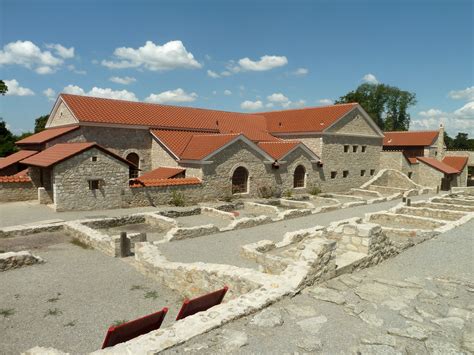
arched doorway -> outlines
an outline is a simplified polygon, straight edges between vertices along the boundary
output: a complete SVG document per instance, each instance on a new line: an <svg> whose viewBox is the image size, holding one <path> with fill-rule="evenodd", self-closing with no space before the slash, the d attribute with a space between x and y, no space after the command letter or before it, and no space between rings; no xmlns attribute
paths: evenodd
<svg viewBox="0 0 474 355"><path fill-rule="evenodd" d="M248 178L249 174L247 169L243 167L238 167L234 172L232 178L232 192L233 194L238 193L247 193L248 191Z"/></svg>
<svg viewBox="0 0 474 355"><path fill-rule="evenodd" d="M305 181L306 171L303 165L298 165L295 170L294 173L294 185L293 183L294 188L301 188L305 187Z"/></svg>
<svg viewBox="0 0 474 355"><path fill-rule="evenodd" d="M138 176L139 170L139 158L138 154L134 153L130 153L126 156L126 160L130 161L132 163L137 167L135 168L131 166L130 165L129 172L129 177L130 179L137 178Z"/></svg>

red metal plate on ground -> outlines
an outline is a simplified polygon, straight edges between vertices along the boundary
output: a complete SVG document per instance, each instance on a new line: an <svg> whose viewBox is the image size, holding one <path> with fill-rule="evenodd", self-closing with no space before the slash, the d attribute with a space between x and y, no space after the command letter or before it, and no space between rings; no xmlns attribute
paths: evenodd
<svg viewBox="0 0 474 355"><path fill-rule="evenodd" d="M186 299L183 304L180 310L176 319L177 320L183 319L198 312L205 311L212 307L221 303L229 287L225 286L224 288L210 293L190 300Z"/></svg>
<svg viewBox="0 0 474 355"><path fill-rule="evenodd" d="M160 311L122 324L118 326L111 326L108 330L102 346L102 349L130 340L136 337L147 333L151 331L159 329L168 311L168 308L164 308Z"/></svg>

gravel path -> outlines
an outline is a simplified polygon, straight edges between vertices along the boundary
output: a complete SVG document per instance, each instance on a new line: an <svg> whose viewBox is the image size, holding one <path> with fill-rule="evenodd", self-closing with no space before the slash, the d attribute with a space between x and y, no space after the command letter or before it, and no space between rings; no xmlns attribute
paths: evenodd
<svg viewBox="0 0 474 355"><path fill-rule="evenodd" d="M229 264L243 267L258 268L256 263L242 259L239 255L241 245L256 242L263 239L275 241L280 241L286 232L321 225L325 226L334 221L355 217L363 217L366 213L386 210L398 204L401 200L396 200L377 204L360 206L302 217L268 224L247 229L236 230L227 232L214 234L192 239L188 239L160 245L160 249L169 260L184 262L196 262L200 261L205 262L223 264ZM413 200L422 199L426 199L430 196L428 195L414 197Z"/></svg>
<svg viewBox="0 0 474 355"><path fill-rule="evenodd" d="M109 326L117 320L131 320L158 310L165 306L171 306L167 321L171 321L176 314L182 299L177 293L144 276L131 266L129 258L125 260L108 257L97 251L83 249L69 243L63 243L35 250L34 254L46 259L46 263L0 273L0 354L16 354L36 346L52 347L75 354L90 352L99 349Z"/></svg>
<svg viewBox="0 0 474 355"><path fill-rule="evenodd" d="M208 333L185 344L164 352L175 354L184 352L205 354L230 353L266 354L303 352L329 354L468 354L474 352L474 305L473 301L474 283L473 234L474 220L464 225L405 251L401 254L374 267L333 279L322 285L306 289L294 298L287 298L254 315L243 318Z"/></svg>

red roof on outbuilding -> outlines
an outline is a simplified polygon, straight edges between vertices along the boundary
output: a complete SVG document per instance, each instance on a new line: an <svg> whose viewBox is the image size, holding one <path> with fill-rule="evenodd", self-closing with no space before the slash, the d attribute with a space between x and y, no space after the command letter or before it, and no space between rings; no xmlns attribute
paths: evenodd
<svg viewBox="0 0 474 355"><path fill-rule="evenodd" d="M147 180L142 182L135 180L129 187L136 188L145 186L150 187L156 186L155 187L177 186L184 185L198 185L202 183L200 179L196 177L191 177L187 178L179 178L163 179Z"/></svg>
<svg viewBox="0 0 474 355"><path fill-rule="evenodd" d="M383 146L394 146L398 147L409 146L431 146L434 142L438 136L439 132L437 131L398 131L396 132L384 132L385 138L384 136Z"/></svg>
<svg viewBox="0 0 474 355"><path fill-rule="evenodd" d="M46 142L52 139L60 136L66 133L70 132L79 128L78 124L73 126L58 127L50 128L46 129L40 132L27 137L16 142L16 144L20 145L25 144L41 144Z"/></svg>
<svg viewBox="0 0 474 355"><path fill-rule="evenodd" d="M469 159L469 157L465 156L447 156L441 161L444 163L456 169L460 172L463 170L467 163Z"/></svg>
<svg viewBox="0 0 474 355"><path fill-rule="evenodd" d="M33 155L38 153L37 151L31 150L21 150L19 151L14 153L8 156L1 159L0 160L0 169L3 169L11 165L18 163L22 160Z"/></svg>
<svg viewBox="0 0 474 355"><path fill-rule="evenodd" d="M438 160L434 158L428 157L417 157L417 161L418 160L446 174L457 174L461 171L450 166L445 163Z"/></svg>
<svg viewBox="0 0 474 355"><path fill-rule="evenodd" d="M174 177L179 174L183 173L186 169L182 168L162 167L158 168L143 174L136 179L141 181L150 180L165 179L169 179Z"/></svg>

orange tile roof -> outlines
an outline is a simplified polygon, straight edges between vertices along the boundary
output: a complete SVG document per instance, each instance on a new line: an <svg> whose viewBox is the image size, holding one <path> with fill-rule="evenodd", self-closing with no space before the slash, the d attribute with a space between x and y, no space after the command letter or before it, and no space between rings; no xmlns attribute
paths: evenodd
<svg viewBox="0 0 474 355"><path fill-rule="evenodd" d="M56 164L80 153L94 147L103 151L121 161L133 166L134 164L106 149L93 142L82 142L78 143L63 143L57 144L21 161L22 164L43 167L48 167Z"/></svg>
<svg viewBox="0 0 474 355"><path fill-rule="evenodd" d="M79 128L78 124L73 126L60 127L50 128L46 129L40 132L27 137L16 142L16 144L20 145L25 144L41 144L46 142L52 139L60 136L66 133L70 132Z"/></svg>
<svg viewBox="0 0 474 355"><path fill-rule="evenodd" d="M209 132L188 131L172 130L161 130L155 129L150 132L163 143L175 156L180 157L183 152L191 139L195 135L201 135L205 134L209 135Z"/></svg>
<svg viewBox="0 0 474 355"><path fill-rule="evenodd" d="M29 173L29 168L27 168L23 170L13 175L13 176L17 177L30 176L28 175Z"/></svg>
<svg viewBox="0 0 474 355"><path fill-rule="evenodd" d="M192 185L198 185L202 183L200 179L196 177L190 177L186 178L181 178L163 179L147 180L143 182L137 181L136 180L131 183L130 187L134 188L141 187L164 187L169 186Z"/></svg>
<svg viewBox="0 0 474 355"><path fill-rule="evenodd" d="M8 176L0 176L0 183L16 183L29 182L31 181L30 177L25 173L24 175L25 169L24 171L18 173L14 175Z"/></svg>
<svg viewBox="0 0 474 355"><path fill-rule="evenodd" d="M276 111L258 113L266 118L267 126L268 131L272 133L285 133L308 132L322 132L357 106L357 103L350 103L327 106Z"/></svg>
<svg viewBox="0 0 474 355"><path fill-rule="evenodd" d="M404 131L400 132L398 131L396 132L384 132L385 138L384 136L383 146L431 146L438 136L439 132L437 131Z"/></svg>
<svg viewBox="0 0 474 355"><path fill-rule="evenodd" d="M181 173L185 172L186 169L182 168L164 167L160 167L158 168L143 174L137 178L137 180L143 181L147 180L168 179L172 178Z"/></svg>
<svg viewBox="0 0 474 355"><path fill-rule="evenodd" d="M458 174L460 171L434 158L428 157L417 157L418 160L425 163L438 170L446 174Z"/></svg>
<svg viewBox="0 0 474 355"><path fill-rule="evenodd" d="M210 135L193 135L180 157L183 160L200 160L204 158L210 154L240 136L237 134L212 134Z"/></svg>
<svg viewBox="0 0 474 355"><path fill-rule="evenodd" d="M21 150L8 156L0 160L0 169L3 169L9 166L17 163L26 158L38 153L37 151L31 150Z"/></svg>
<svg viewBox="0 0 474 355"><path fill-rule="evenodd" d="M283 157L294 148L301 143L298 141L281 141L277 142L261 142L257 145L269 155L276 160L280 159Z"/></svg>
<svg viewBox="0 0 474 355"><path fill-rule="evenodd" d="M466 156L446 156L442 161L443 163L452 167L460 172L463 170L467 163L470 157Z"/></svg>

